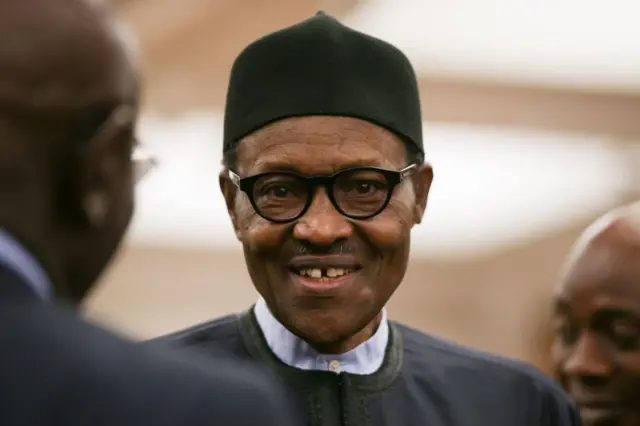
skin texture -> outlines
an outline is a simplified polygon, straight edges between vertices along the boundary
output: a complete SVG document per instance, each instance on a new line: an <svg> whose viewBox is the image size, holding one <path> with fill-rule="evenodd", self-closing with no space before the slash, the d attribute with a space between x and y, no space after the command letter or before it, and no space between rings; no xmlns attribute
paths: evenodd
<svg viewBox="0 0 640 426"><path fill-rule="evenodd" d="M0 225L20 240L45 268L55 288L56 295L72 302L79 302L90 289L115 252L129 223L133 209L132 149L134 124L136 120L139 88L132 53L123 45L117 24L104 9L81 0L5 0L0 3L0 199ZM101 117L81 134L76 131L82 125L87 126L87 116Z"/></svg>
<svg viewBox="0 0 640 426"><path fill-rule="evenodd" d="M382 213L369 220L352 220L342 215L333 207L324 188L317 188L308 212L294 223L274 224L260 217L251 207L248 197L227 179L225 170L221 174L220 183L237 236L243 245L248 269L257 290L264 298L275 317L291 331L323 353L344 353L367 339L375 332L381 317L381 311L404 277L410 249L410 229L422 220L433 175L430 165L422 165L416 173L396 187L390 203ZM405 145L392 133L369 122L347 117L307 116L286 119L270 124L246 137L238 146L236 171L242 178L268 171L292 169L304 175L329 174L354 166L375 166L398 170L407 165ZM323 255L339 254L356 260L361 269L335 291L320 295L307 292L297 281L287 264L298 255Z"/></svg>
<svg viewBox="0 0 640 426"><path fill-rule="evenodd" d="M583 422L587 426L603 425L624 426L640 426L640 203L613 211L596 222L581 237L569 258L555 296L555 334L553 355L557 377L578 404Z"/></svg>

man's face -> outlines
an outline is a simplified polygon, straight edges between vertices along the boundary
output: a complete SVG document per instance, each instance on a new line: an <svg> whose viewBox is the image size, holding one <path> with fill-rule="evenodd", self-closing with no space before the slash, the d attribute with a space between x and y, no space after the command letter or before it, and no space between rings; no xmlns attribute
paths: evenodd
<svg viewBox="0 0 640 426"><path fill-rule="evenodd" d="M308 342L327 351L340 351L340 342L346 342L373 322L404 276L409 253L411 227L421 220L432 176L431 168L421 166L413 176L402 181L395 189L388 205L381 213L367 220L353 220L339 213L330 200L326 189L320 186L314 190L310 207L302 217L290 223L273 223L258 215L252 207L247 196L223 176L221 184L238 237L243 244L248 269L257 290L263 296L274 315L291 331ZM398 171L407 165L406 148L398 138L384 129L367 122L350 118L313 116L286 119L263 128L243 140L238 146L236 171L242 178L273 171L293 171L305 176L328 175L357 166L373 166ZM322 271L322 277L316 277L318 270Z"/></svg>
<svg viewBox="0 0 640 426"><path fill-rule="evenodd" d="M593 245L577 262L560 289L555 302L555 336L553 352L556 374L567 391L576 399L585 426L596 425L635 426L640 425L640 247L618 247L605 243Z"/></svg>

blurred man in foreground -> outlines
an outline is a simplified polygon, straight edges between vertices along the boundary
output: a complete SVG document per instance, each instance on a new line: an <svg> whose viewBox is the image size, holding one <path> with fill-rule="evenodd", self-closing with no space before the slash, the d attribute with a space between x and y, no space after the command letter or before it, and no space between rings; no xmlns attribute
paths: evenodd
<svg viewBox="0 0 640 426"><path fill-rule="evenodd" d="M75 311L54 303L56 297L73 306L82 300L117 250L133 212L134 169L132 159L139 90L136 71L105 11L94 9L81 0L1 0L0 5L0 422L1 426L88 425L94 426L285 425L277 389L260 374L247 366L219 360L214 368L200 369L194 362L147 350L81 319Z"/></svg>
<svg viewBox="0 0 640 426"><path fill-rule="evenodd" d="M388 320L384 307L404 277L409 256L411 228L422 220L433 175L431 167L424 162L420 104L415 74L407 58L391 45L348 28L322 13L297 25L266 36L247 47L236 60L232 70L225 113L224 166L219 181L237 237L243 245L248 270L261 298L253 308L238 316L229 316L165 338L170 343L214 352L220 349L261 366L288 384L291 411L300 425L443 426L543 426L576 425L576 416L562 389L531 367L452 344Z"/></svg>
<svg viewBox="0 0 640 426"><path fill-rule="evenodd" d="M613 211L601 218L585 231L571 253L556 293L555 304L555 339L553 353L557 376L569 393L576 399L584 425L640 426L640 202Z"/></svg>

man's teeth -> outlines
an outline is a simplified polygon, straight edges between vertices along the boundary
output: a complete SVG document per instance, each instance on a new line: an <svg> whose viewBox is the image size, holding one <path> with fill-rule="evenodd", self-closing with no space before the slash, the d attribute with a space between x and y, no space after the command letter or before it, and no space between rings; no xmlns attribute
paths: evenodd
<svg viewBox="0 0 640 426"><path fill-rule="evenodd" d="M347 269L341 268L330 268L326 269L314 268L307 268L309 269L298 270L299 275L303 276L307 276L315 279L328 278L334 278L339 277L352 272L352 271Z"/></svg>

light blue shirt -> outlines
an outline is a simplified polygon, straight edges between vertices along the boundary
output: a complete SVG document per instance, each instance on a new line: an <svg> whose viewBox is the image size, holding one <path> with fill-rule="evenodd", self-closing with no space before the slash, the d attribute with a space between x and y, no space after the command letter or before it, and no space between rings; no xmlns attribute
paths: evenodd
<svg viewBox="0 0 640 426"><path fill-rule="evenodd" d="M375 334L369 339L350 351L342 354L320 354L307 343L286 329L272 314L263 298L260 298L255 306L255 315L267 343L274 354L285 364L304 370L316 370L331 371L335 373L345 372L360 375L366 375L374 373L380 368L384 360L385 353L389 338L389 327L386 310L383 310L382 320Z"/></svg>
<svg viewBox="0 0 640 426"><path fill-rule="evenodd" d="M45 271L36 259L15 239L5 230L0 227L0 263L11 269L23 279L41 297L46 300L50 300L52 293L52 285Z"/></svg>

